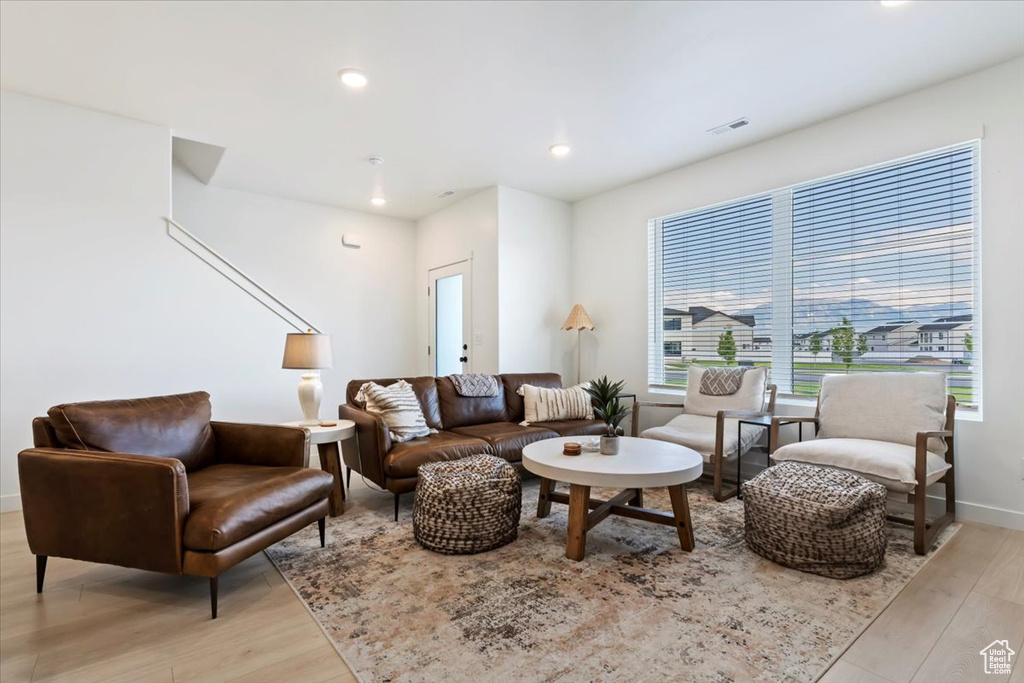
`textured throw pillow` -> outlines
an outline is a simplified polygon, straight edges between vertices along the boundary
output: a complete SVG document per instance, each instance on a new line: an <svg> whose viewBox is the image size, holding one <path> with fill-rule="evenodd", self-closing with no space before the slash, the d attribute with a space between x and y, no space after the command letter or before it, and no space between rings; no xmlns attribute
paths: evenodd
<svg viewBox="0 0 1024 683"><path fill-rule="evenodd" d="M356 397L357 401L364 402L367 411L380 416L388 426L391 438L395 442L404 442L414 438L426 436L437 432L427 426L420 404L410 384L403 379L386 387L370 381L362 386Z"/></svg>
<svg viewBox="0 0 1024 683"><path fill-rule="evenodd" d="M687 391L683 409L683 413L716 417L719 410L734 410L759 411L763 410L767 380L767 369L763 367L748 368L743 374L738 390L734 394L720 396L705 394L700 392L706 368L692 363L688 368Z"/></svg>
<svg viewBox="0 0 1024 683"><path fill-rule="evenodd" d="M591 397L585 392L582 384L567 388L545 388L524 384L516 392L524 398L524 420L520 425L527 426L532 422L542 422L583 419L594 420L594 415Z"/></svg>

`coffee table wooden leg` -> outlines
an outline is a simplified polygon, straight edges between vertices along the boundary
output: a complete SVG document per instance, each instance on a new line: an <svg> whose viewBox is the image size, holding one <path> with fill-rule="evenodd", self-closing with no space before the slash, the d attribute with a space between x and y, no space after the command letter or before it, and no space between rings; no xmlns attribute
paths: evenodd
<svg viewBox="0 0 1024 683"><path fill-rule="evenodd" d="M682 549L686 551L692 551L694 547L694 539L688 504L687 494L684 485L668 486L677 531Z"/></svg>
<svg viewBox="0 0 1024 683"><path fill-rule="evenodd" d="M329 513L331 517L341 515L344 510L344 494L341 463L340 455L337 442L317 444L320 460L321 468L332 475L333 484L329 500Z"/></svg>
<svg viewBox="0 0 1024 683"><path fill-rule="evenodd" d="M548 495L555 489L555 482L549 479L541 478L537 512L537 518L544 518L549 515L551 507L551 501Z"/></svg>
<svg viewBox="0 0 1024 683"><path fill-rule="evenodd" d="M634 489L635 495L633 499L627 503L629 506L638 507L644 507L643 490L641 489Z"/></svg>
<svg viewBox="0 0 1024 683"><path fill-rule="evenodd" d="M589 509L588 505L591 487L582 485L570 484L570 495L566 552L566 557L576 561L582 560L585 555L586 538Z"/></svg>

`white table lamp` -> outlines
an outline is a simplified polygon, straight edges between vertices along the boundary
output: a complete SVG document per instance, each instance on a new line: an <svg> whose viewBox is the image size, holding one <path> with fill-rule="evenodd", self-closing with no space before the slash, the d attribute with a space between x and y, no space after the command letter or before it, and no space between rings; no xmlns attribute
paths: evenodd
<svg viewBox="0 0 1024 683"><path fill-rule="evenodd" d="M308 331L304 333L289 333L286 340L282 368L287 369L300 369L305 371L298 386L298 396L303 415L302 426L320 425L319 412L322 395L322 384L320 380L319 370L333 367L332 353L329 336Z"/></svg>

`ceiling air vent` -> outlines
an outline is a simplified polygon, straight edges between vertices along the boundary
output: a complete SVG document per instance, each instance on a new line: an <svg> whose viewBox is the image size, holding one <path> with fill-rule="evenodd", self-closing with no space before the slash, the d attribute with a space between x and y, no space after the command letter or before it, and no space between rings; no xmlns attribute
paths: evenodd
<svg viewBox="0 0 1024 683"><path fill-rule="evenodd" d="M716 127L709 130L708 132L713 135L720 135L731 132L748 125L749 123L749 119L745 117Z"/></svg>

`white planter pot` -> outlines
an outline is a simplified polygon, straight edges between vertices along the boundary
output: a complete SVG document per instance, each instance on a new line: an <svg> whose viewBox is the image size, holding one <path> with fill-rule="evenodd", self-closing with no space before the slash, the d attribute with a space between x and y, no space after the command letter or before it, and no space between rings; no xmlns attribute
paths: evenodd
<svg viewBox="0 0 1024 683"><path fill-rule="evenodd" d="M619 437L615 436L600 436L600 453L606 455L615 455L619 453Z"/></svg>

